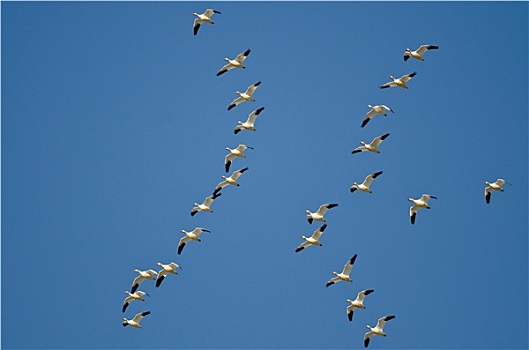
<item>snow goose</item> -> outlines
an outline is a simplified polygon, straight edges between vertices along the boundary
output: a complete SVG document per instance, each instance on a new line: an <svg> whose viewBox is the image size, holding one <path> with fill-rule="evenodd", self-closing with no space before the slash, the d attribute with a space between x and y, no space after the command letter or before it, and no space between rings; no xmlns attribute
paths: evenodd
<svg viewBox="0 0 529 350"><path fill-rule="evenodd" d="M151 269L149 270L143 271L136 269L135 268L134 272L138 273L138 276L134 279L131 290L132 293L135 293L140 284L146 279L155 280L154 276L156 276L157 272Z"/></svg>
<svg viewBox="0 0 529 350"><path fill-rule="evenodd" d="M371 326L367 325L366 326L370 331L364 334L364 347L368 347L371 338L375 335L383 336L383 337L387 336L387 334L383 332L383 328L386 322L390 320L396 318L394 317L396 316L392 315L390 316L386 316L379 318L377 324L373 329Z"/></svg>
<svg viewBox="0 0 529 350"><path fill-rule="evenodd" d="M134 293L130 293L132 292L125 291L125 295L126 294L129 296L125 298L123 302L122 312L125 312L128 306L132 301L136 300L141 301L145 301L143 298L144 294L145 295L149 296L149 294L142 291L137 291Z"/></svg>
<svg viewBox="0 0 529 350"><path fill-rule="evenodd" d="M227 148L225 149L230 152L225 158L225 168L226 172L228 172L230 167L233 160L238 157L242 158L246 158L246 157L243 152L247 149L252 149L254 148L243 144L239 144L237 148L233 149Z"/></svg>
<svg viewBox="0 0 529 350"><path fill-rule="evenodd" d="M322 222L326 222L325 218L324 220L324 215L327 211L327 210L338 206L338 204L328 203L320 206L317 212L313 213L308 210L305 210L309 224L312 224L313 220L321 221Z"/></svg>
<svg viewBox="0 0 529 350"><path fill-rule="evenodd" d="M365 296L370 294L375 291L372 289L368 289L370 290L364 290L358 293L358 294L355 300L347 299L346 300L349 304L346 310L346 311L349 321L352 321L353 317L354 310L357 308L365 309L365 307L363 303Z"/></svg>
<svg viewBox="0 0 529 350"><path fill-rule="evenodd" d="M259 80L258 82L248 87L246 91L243 93L236 91L236 94L240 96L239 97L232 101L230 105L228 106L228 110L232 110L231 109L245 101L255 102L255 100L252 96L255 91L257 88L261 83Z"/></svg>
<svg viewBox="0 0 529 350"><path fill-rule="evenodd" d="M502 179L498 179L496 182L492 183L485 181L485 183L487 186L485 189L485 195L486 203L489 204L491 196L491 192L495 190L498 191L503 192L504 190L501 186L505 185L503 184L508 184L512 186L511 184L506 181Z"/></svg>
<svg viewBox="0 0 529 350"><path fill-rule="evenodd" d="M129 320L125 318L123 318L123 327L125 327L128 325L129 325L136 328L142 328L142 325L141 327L140 322L144 316L146 316L150 314L150 311L147 311L143 312L136 314L132 320Z"/></svg>
<svg viewBox="0 0 529 350"><path fill-rule="evenodd" d="M421 45L417 50L413 51L411 51L408 47L404 53L404 61L406 61L411 57L421 61L425 61L422 57L422 56L426 51L434 49L439 49L439 47L434 45Z"/></svg>
<svg viewBox="0 0 529 350"><path fill-rule="evenodd" d="M207 9L203 14L193 13L194 16L197 17L194 21L193 27L194 31L194 35L197 35L198 31L200 27L201 23L205 22L207 23L214 24L214 23L211 19L212 15L216 13L216 14L220 14L220 12L212 9Z"/></svg>
<svg viewBox="0 0 529 350"><path fill-rule="evenodd" d="M249 49L244 52L237 55L237 57L233 60L227 59L229 58L224 58L224 60L228 62L225 66L222 67L216 75L219 76L230 70L234 68L238 68L245 69L247 68L243 65L243 63L252 50Z"/></svg>
<svg viewBox="0 0 529 350"><path fill-rule="evenodd" d="M373 193L370 189L370 185L371 185L374 179L383 173L384 172L380 171L371 174L367 176L363 182L364 183L358 184L354 181L353 184L350 189L350 192L353 192L357 190L357 189L367 193Z"/></svg>
<svg viewBox="0 0 529 350"><path fill-rule="evenodd" d="M392 76L388 77L393 80L380 86L381 89L397 86L398 86L405 89L408 89L406 82L407 82L416 75L416 71L412 73L408 74L401 77L397 79Z"/></svg>
<svg viewBox="0 0 529 350"><path fill-rule="evenodd" d="M342 272L338 273L334 271L332 272L336 277L331 278L326 284L326 287L328 287L335 283L339 282L340 281L352 282L352 280L349 276L352 268L354 264L357 257L356 253L350 260L348 260L344 267Z"/></svg>
<svg viewBox="0 0 529 350"><path fill-rule="evenodd" d="M239 187L240 186L237 181L241 174L250 168L246 167L244 168L236 171L232 173L231 177L221 176L224 180L218 184L213 193L217 195L219 191L225 187L230 185Z"/></svg>
<svg viewBox="0 0 529 350"><path fill-rule="evenodd" d="M384 140L391 134L387 133L385 134L377 137L373 139L373 140L370 144L366 144L364 141L360 141L361 146L358 147L352 151L352 154L368 151L379 154L380 152L378 149L378 147L382 142Z"/></svg>
<svg viewBox="0 0 529 350"><path fill-rule="evenodd" d="M158 261L157 265L163 268L158 272L158 275L155 286L159 287L165 278L168 274L177 274L179 273L175 270L178 268L182 268L177 264L171 261L170 263L166 265L159 262Z"/></svg>
<svg viewBox="0 0 529 350"><path fill-rule="evenodd" d="M178 247L178 254L180 255L183 249L188 242L192 240L196 241L201 242L201 240L198 236L203 232L212 232L208 230L203 228L198 227L193 230L194 231L188 232L182 229L181 232L186 235L180 239Z"/></svg>
<svg viewBox="0 0 529 350"><path fill-rule="evenodd" d="M206 198L202 204L194 203L194 206L191 212L191 216L194 216L197 212L202 211L204 212L213 213L212 209L211 211L211 206L214 200L222 195L220 194L222 193L214 193L214 194L207 197Z"/></svg>
<svg viewBox="0 0 529 350"><path fill-rule="evenodd" d="M417 199L408 198L408 201L410 201L414 203L410 208L409 213L411 221L411 225L415 223L416 214L419 209L422 208L430 209L430 206L427 204L430 199L437 199L437 197L426 194L422 194L421 198Z"/></svg>
<svg viewBox="0 0 529 350"><path fill-rule="evenodd" d="M311 237L307 237L303 235L300 237L306 241L304 242L296 248L295 252L298 252L312 245L315 245L322 246L322 245L319 241L321 234L323 233L327 226L327 224L325 224L319 228L315 231L314 232Z"/></svg>
<svg viewBox="0 0 529 350"><path fill-rule="evenodd" d="M385 105L377 105L375 106L369 105L366 106L371 109L370 110L365 116L361 125L362 129L375 115L380 114L384 116L388 116L387 115L386 111L390 111L393 113L395 112L389 107Z"/></svg>
<svg viewBox="0 0 529 350"><path fill-rule="evenodd" d="M264 107L262 107L258 109L250 113L250 114L245 122L237 121L237 125L234 130L234 134L238 134L239 132L243 130L254 131L256 130L254 126L254 124L258 115L260 114L263 109L264 111Z"/></svg>

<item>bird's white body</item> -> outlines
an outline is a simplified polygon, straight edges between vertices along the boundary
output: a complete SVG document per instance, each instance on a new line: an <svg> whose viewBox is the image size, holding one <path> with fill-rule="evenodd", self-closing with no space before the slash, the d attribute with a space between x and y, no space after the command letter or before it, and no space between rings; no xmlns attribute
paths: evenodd
<svg viewBox="0 0 529 350"><path fill-rule="evenodd" d="M138 276L134 279L131 290L132 293L135 293L140 284L144 281L148 279L151 280L155 280L155 276L157 275L157 272L151 269L149 270L143 271L136 269L135 268L134 272L138 273Z"/></svg>
<svg viewBox="0 0 529 350"><path fill-rule="evenodd" d="M225 149L230 152L229 153L225 158L225 168L226 172L228 172L231 165L232 161L238 157L241 158L246 158L246 156L243 152L247 149L253 149L253 148L244 144L239 144L237 148L233 149L227 148Z"/></svg>
<svg viewBox="0 0 529 350"><path fill-rule="evenodd" d="M390 320L395 318L395 316L391 315L393 316L387 316L381 317L378 321L376 326L374 327L367 325L366 326L369 330L364 336L364 347L368 347L369 342L371 338L372 337L376 335L384 337L388 335L383 331L383 328L386 322Z"/></svg>
<svg viewBox="0 0 529 350"><path fill-rule="evenodd" d="M232 69L237 68L245 69L246 67L242 64L250 53L252 51L248 49L245 52L238 54L236 58L232 60L228 58L224 58L224 60L228 63L221 68L217 74L217 76L219 76Z"/></svg>
<svg viewBox="0 0 529 350"><path fill-rule="evenodd" d="M428 202L431 198L436 199L438 198L427 194L423 194L419 199L408 198L408 201L410 201L414 204L410 208L409 213L412 225L413 224L415 223L416 214L419 209L423 208L430 209L430 205L429 207Z"/></svg>
<svg viewBox="0 0 529 350"><path fill-rule="evenodd" d="M175 270L178 268L182 268L177 264L171 261L169 264L163 264L159 262L158 261L157 265L163 268L158 272L158 277L156 281L156 287L159 287L161 283L168 274L177 274L179 273Z"/></svg>
<svg viewBox="0 0 529 350"><path fill-rule="evenodd" d="M324 216L328 209L334 208L335 207L339 205L337 204L332 204L328 203L320 206L318 210L314 213L309 211L310 210L305 210L307 219L310 225L313 221L314 220L322 222L326 222L326 220Z"/></svg>
<svg viewBox="0 0 529 350"><path fill-rule="evenodd" d="M378 114L380 115L387 116L387 111L394 113L394 111L389 107L385 105L377 105L373 106L371 105L367 105L367 107L371 109L370 110L365 116L362 123L361 127L364 127L374 116Z"/></svg>
<svg viewBox="0 0 529 350"><path fill-rule="evenodd" d="M221 176L224 180L217 185L214 191L214 194L217 194L219 191L225 187L230 185L239 187L240 186L238 182L237 181L241 174L250 168L246 167L245 168L237 170L238 171L233 172L231 176L230 177L222 176Z"/></svg>
<svg viewBox="0 0 529 350"><path fill-rule="evenodd" d="M256 130L254 126L257 117L264 108L265 107L262 107L258 109L250 113L250 114L245 122L239 121L237 121L237 125L234 130L235 135L236 134L243 130L254 131Z"/></svg>
<svg viewBox="0 0 529 350"><path fill-rule="evenodd" d="M369 189L372 183L375 178L382 174L382 170L378 172L374 173L367 176L361 184L354 182L350 189L350 192L354 192L356 190L360 190L367 193L371 193L373 192Z"/></svg>
<svg viewBox="0 0 529 350"><path fill-rule="evenodd" d="M248 87L246 91L242 94L239 90L235 92L239 97L232 101L228 107L228 110L230 110L236 106L246 101L255 102L253 95L256 89L257 89L261 82L260 81Z"/></svg>
<svg viewBox="0 0 529 350"><path fill-rule="evenodd" d="M379 154L381 152L378 150L378 146L391 134L387 133L385 134L377 137L373 139L371 143L368 144L363 141L359 141L362 146L357 147L352 153L357 153L367 151Z"/></svg>
<svg viewBox="0 0 529 350"><path fill-rule="evenodd" d="M341 273L338 273L334 271L332 273L336 276L332 278L327 282L326 287L328 287L333 284L342 281L348 282L352 282L352 279L350 278L350 274L353 266L357 257L356 253L352 258L348 260L343 269Z"/></svg>
<svg viewBox="0 0 529 350"><path fill-rule="evenodd" d="M493 183L492 183L485 181L486 186L484 192L487 205L488 203L489 205L490 201L492 191L498 191L503 192L504 190L502 186L507 183L509 183L502 179L498 179L498 180Z"/></svg>
<svg viewBox="0 0 529 350"><path fill-rule="evenodd" d="M194 203L194 206L191 212L191 216L194 216L197 212L201 211L211 213L213 213L211 206L213 203L214 199L218 198L221 194L222 193L219 193L208 196L202 204L196 203Z"/></svg>
<svg viewBox="0 0 529 350"><path fill-rule="evenodd" d="M205 23L214 24L213 20L211 18L215 13L220 14L220 12L212 9L207 9L203 14L193 13L194 16L197 17L194 21L193 27L194 29L194 35L197 35L200 27L201 23Z"/></svg>
<svg viewBox="0 0 529 350"><path fill-rule="evenodd" d="M408 90L408 86L405 84L416 75L416 72L414 72L403 76L399 78L394 78L393 76L389 76L389 78L393 81L383 84L380 88L382 89L397 86Z"/></svg>
<svg viewBox="0 0 529 350"><path fill-rule="evenodd" d="M322 245L319 240L321 236L321 235L326 228L328 224L325 224L319 228L309 237L303 235L300 237L306 241L304 242L297 247L295 251L298 252L312 245L322 246Z"/></svg>
<svg viewBox="0 0 529 350"><path fill-rule="evenodd" d="M142 291L137 291L133 293L129 292L130 291L125 291L125 295L126 294L129 296L124 299L123 304L122 312L125 312L128 306L131 302L135 300L140 301L145 301L143 298L144 295L150 296L148 294Z"/></svg>
<svg viewBox="0 0 529 350"><path fill-rule="evenodd" d="M129 325L136 328L142 328L142 325L141 327L140 322L144 316L146 316L150 314L150 311L145 311L147 312L144 312L136 314L134 318L130 320L123 318L123 325L125 328L128 324Z"/></svg>
<svg viewBox="0 0 529 350"><path fill-rule="evenodd" d="M178 247L178 254L182 254L181 253L185 245L192 240L195 241L201 242L201 240L199 237L202 232L211 232L208 230L203 228L197 227L193 231L187 232L189 231L181 230L181 231L185 236L180 239Z"/></svg>
<svg viewBox="0 0 529 350"><path fill-rule="evenodd" d="M366 309L363 303L364 302L365 296L370 294L375 291L372 289L368 289L370 290L364 290L358 293L356 298L355 300L347 299L346 300L349 304L346 310L347 316L348 314L349 321L352 321L354 310L358 308L362 309Z"/></svg>
<svg viewBox="0 0 529 350"><path fill-rule="evenodd" d="M417 50L413 51L408 48L406 50L404 53L404 61L406 61L411 57L421 61L425 61L422 55L429 50L433 49L437 49L440 47L433 45L421 45Z"/></svg>

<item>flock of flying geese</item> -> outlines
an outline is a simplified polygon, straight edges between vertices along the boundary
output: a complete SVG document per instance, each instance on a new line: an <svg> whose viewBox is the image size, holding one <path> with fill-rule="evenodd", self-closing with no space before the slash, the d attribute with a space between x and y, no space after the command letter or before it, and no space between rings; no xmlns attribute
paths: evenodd
<svg viewBox="0 0 529 350"><path fill-rule="evenodd" d="M177 269L182 267L175 263L164 264L157 262L161 269L157 272L151 269L144 271L136 269L137 277L133 280L131 291L124 291L128 295L123 302L122 312L126 311L130 303L134 301L145 301L144 296L149 294L137 289L144 280L155 280L155 286L159 287L168 274L178 274ZM310 237L300 236L304 241L295 249L296 253L314 245L321 246L320 237L327 227L327 221L324 216L328 210L338 206L336 203L328 203L320 206L316 212L306 211L306 218L310 225L315 221L324 222L322 226L315 230ZM211 195L207 197L201 204L195 202L190 214L194 216L199 212L213 213L211 207L215 199L222 195L221 190L228 186L239 186L237 180L249 167L245 167L235 171L228 177L221 175L223 181L218 184ZM364 347L368 347L371 338L376 335L386 337L383 328L386 322L395 318L394 314L379 318L375 327L365 326L370 330L364 334ZM244 63L251 51L249 49L237 55L235 59L223 58L227 63L215 75L220 76L235 68L246 69ZM326 288L341 281L352 282L350 274L357 257L356 253L346 263L341 273L332 271L334 276L326 284ZM348 319L352 321L355 308L365 309L364 302L365 297L373 293L375 289L366 289L359 292L355 300L345 299L348 304L346 311ZM424 193L419 199L407 198L413 204L409 210L411 224L415 224L416 214L422 208L430 209L428 201L437 197ZM361 145L353 150L352 154L367 152L380 153L378 146L391 135L387 133L375 138L369 143L360 140ZM197 227L191 231L180 230L184 235L179 241L177 253L181 254L186 244L192 241L201 241L200 236L202 232L211 232L205 228ZM230 103L227 109L230 110L246 101L254 102L253 94L262 82L258 81L248 87L244 93L236 91L238 97ZM235 149L226 148L228 153L225 157L225 171L228 172L233 161L237 158L246 158L244 150L254 148L240 143ZM234 135L244 130L255 131L254 122L265 107L260 107L249 114L246 122L238 121L234 131ZM193 24L194 35L197 35L202 23L215 24L210 17L221 12L208 8L203 14L193 13L196 18ZM370 110L365 116L360 127L365 127L371 119L377 115L387 116L387 112L395 112L386 105L367 105ZM357 190L368 193L372 193L370 187L375 179L382 174L382 170L368 175L361 184L354 182L350 188L351 194ZM380 89L395 87L408 89L407 83L418 73L414 72L403 76L397 79L389 75L390 81L382 85ZM404 62L411 57L420 61L424 61L423 55L429 50L439 49L438 45L423 45L413 52L408 47L404 53ZM495 191L504 191L502 186L508 182L502 179L492 183L486 182L485 194L486 204L490 203L491 193ZM151 312L149 311L137 313L132 319L123 318L123 327L129 325L136 328L141 328L140 321Z"/></svg>

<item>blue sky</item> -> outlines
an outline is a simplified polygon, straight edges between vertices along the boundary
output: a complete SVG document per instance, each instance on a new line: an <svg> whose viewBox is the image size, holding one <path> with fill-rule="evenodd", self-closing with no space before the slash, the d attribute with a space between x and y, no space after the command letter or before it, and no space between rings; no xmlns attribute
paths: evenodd
<svg viewBox="0 0 529 350"><path fill-rule="evenodd" d="M2 348L361 348L366 324L373 325L380 316L397 315L385 327L388 337L373 339L369 348L485 349L528 348L527 188L528 132L528 3L466 2L214 2L2 2ZM189 216L194 202L202 202L222 179L226 149L241 143L255 147L231 165L233 170L250 167L240 178L241 187L226 187L213 206L214 213ZM169 276L158 289L149 280L139 287L151 295L145 303L133 302L124 315L120 307L138 269L158 269L155 263L173 261L184 267L178 276ZM340 204L327 213L328 227L322 237L322 245L295 254L294 249L320 225L306 223L304 209L315 210L323 203ZM410 224L408 197L418 198L425 192L437 196L429 210L420 210L415 226ZM190 230L198 226L209 228L201 243L190 242L179 257L176 252L181 229ZM324 286L353 254L359 254L351 275L353 282ZM246 62L247 69L214 76L224 63L246 49L252 50ZM375 290L349 323L345 300L370 287ZM350 154L355 147L389 131L390 135L381 146L382 154ZM396 112L385 118L378 116L364 128L359 128L369 104L386 104ZM260 80L254 103L246 102L227 112L235 93ZM209 7L220 11L213 26L205 24L193 37L193 12L201 13ZM264 105L256 124L257 132L232 133L237 121ZM513 184L484 204L484 183L501 177ZM384 173L372 184L372 194L348 191L351 184L380 169ZM441 49L426 53L424 62L403 60L404 49L437 44ZM408 89L378 89L392 75L399 76L416 71ZM153 313L142 320L143 329L123 328L120 321L146 309Z"/></svg>

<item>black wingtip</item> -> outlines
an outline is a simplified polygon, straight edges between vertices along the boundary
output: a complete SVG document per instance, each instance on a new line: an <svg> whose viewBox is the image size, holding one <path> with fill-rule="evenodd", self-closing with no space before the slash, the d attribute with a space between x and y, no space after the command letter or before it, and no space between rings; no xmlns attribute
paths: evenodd
<svg viewBox="0 0 529 350"><path fill-rule="evenodd" d="M330 209L338 206L338 204L336 203L332 203L328 205L327 208Z"/></svg>
<svg viewBox="0 0 529 350"><path fill-rule="evenodd" d="M301 248L297 248L295 251L296 253L304 249L304 247L299 247Z"/></svg>
<svg viewBox="0 0 529 350"><path fill-rule="evenodd" d="M386 317L385 316L385 321L387 321L391 320L395 318L395 315L391 315Z"/></svg>
<svg viewBox="0 0 529 350"><path fill-rule="evenodd" d="M319 230L322 232L327 228L327 224L323 224L325 225L321 226Z"/></svg>
<svg viewBox="0 0 529 350"><path fill-rule="evenodd" d="M266 108L264 107L262 107L258 109L255 111L255 114L258 115Z"/></svg>
<svg viewBox="0 0 529 350"><path fill-rule="evenodd" d="M308 219L309 224L312 224L313 220L312 218L308 218L307 221Z"/></svg>
<svg viewBox="0 0 529 350"><path fill-rule="evenodd" d="M215 75L219 76L225 73L226 72L228 71L226 70L222 70L220 71Z"/></svg>
<svg viewBox="0 0 529 350"><path fill-rule="evenodd" d="M404 55L404 61L406 61L410 58L409 57L408 55Z"/></svg>
<svg viewBox="0 0 529 350"><path fill-rule="evenodd" d="M348 317L349 321L352 321L353 317L353 313L351 310L348 314Z"/></svg>
<svg viewBox="0 0 529 350"><path fill-rule="evenodd" d="M418 73L414 71L414 72L409 75L411 77L413 77Z"/></svg>
<svg viewBox="0 0 529 350"><path fill-rule="evenodd" d="M234 134L238 134L241 130L242 129L235 128L234 130Z"/></svg>
<svg viewBox="0 0 529 350"><path fill-rule="evenodd" d="M382 174L383 172L384 171L381 171L377 172L373 174L373 178L375 178Z"/></svg>
<svg viewBox="0 0 529 350"><path fill-rule="evenodd" d="M259 86L261 83L261 81L258 81L258 82L253 85L255 86Z"/></svg>
<svg viewBox="0 0 529 350"><path fill-rule="evenodd" d="M124 304L122 308L122 312L125 312L129 304L127 303L125 304Z"/></svg>
<svg viewBox="0 0 529 350"><path fill-rule="evenodd" d="M385 140L389 135L390 137L390 133L388 133L384 134L381 138L381 140Z"/></svg>
<svg viewBox="0 0 529 350"><path fill-rule="evenodd" d="M250 54L251 50L249 49L248 49L244 52L244 56L248 56Z"/></svg>
<svg viewBox="0 0 529 350"><path fill-rule="evenodd" d="M328 287L332 285L333 284L335 283L333 282L328 282L326 285L326 287Z"/></svg>
<svg viewBox="0 0 529 350"><path fill-rule="evenodd" d="M178 247L178 255L180 255L185 245L185 243L183 244Z"/></svg>
<svg viewBox="0 0 529 350"><path fill-rule="evenodd" d="M389 88L391 86L387 85L385 86L380 86L380 90L381 89Z"/></svg>
<svg viewBox="0 0 529 350"><path fill-rule="evenodd" d="M411 221L412 226L415 222L416 213L413 213L411 217L410 216L411 220Z"/></svg>
<svg viewBox="0 0 529 350"><path fill-rule="evenodd" d="M228 172L229 172L229 169L231 165L231 161L228 161L225 165L225 171Z"/></svg>
<svg viewBox="0 0 529 350"><path fill-rule="evenodd" d="M353 254L355 255L350 259L350 263L353 264L354 264L355 260L356 262L357 254Z"/></svg>
<svg viewBox="0 0 529 350"><path fill-rule="evenodd" d="M232 105L229 105L227 109L228 109L228 111L235 107L237 105L234 104L230 104Z"/></svg>
<svg viewBox="0 0 529 350"><path fill-rule="evenodd" d="M370 119L366 119L362 122L361 126L362 128L366 126L364 125L368 125L366 124L368 123Z"/></svg>

